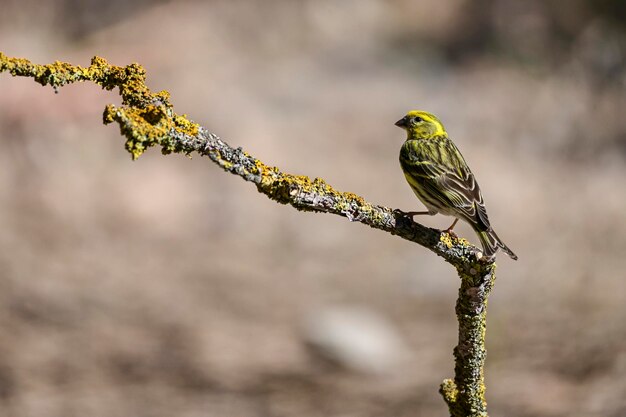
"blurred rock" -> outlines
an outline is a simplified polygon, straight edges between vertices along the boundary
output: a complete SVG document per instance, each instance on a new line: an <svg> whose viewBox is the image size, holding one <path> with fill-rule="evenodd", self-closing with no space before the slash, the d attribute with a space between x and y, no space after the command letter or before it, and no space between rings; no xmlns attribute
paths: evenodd
<svg viewBox="0 0 626 417"><path fill-rule="evenodd" d="M329 307L314 313L309 317L305 325L305 339L315 354L339 366L355 372L370 374L387 374L393 372L407 359L409 349L399 333L389 321L375 311L361 307Z"/></svg>

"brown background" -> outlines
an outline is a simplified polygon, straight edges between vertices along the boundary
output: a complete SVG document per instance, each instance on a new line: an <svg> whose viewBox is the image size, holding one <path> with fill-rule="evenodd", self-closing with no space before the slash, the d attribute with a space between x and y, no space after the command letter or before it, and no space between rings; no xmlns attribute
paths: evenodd
<svg viewBox="0 0 626 417"><path fill-rule="evenodd" d="M96 53L119 65L137 61L147 68L150 88L170 90L176 109L265 162L289 172L323 178L338 189L352 191L373 202L407 210L422 209L403 179L396 157L404 134L392 124L412 107L432 111L442 119L479 179L495 229L521 259L516 263L501 255L497 283L489 305L487 396L493 416L626 416L626 120L626 71L625 10L619 1L398 0L220 1L0 1L0 52L44 63L60 60L86 65ZM100 124L104 104L120 102L118 96L88 84L65 87L57 95L29 80L0 75L0 414L10 416L220 416L443 416L448 412L436 389L443 378L453 376L452 351L456 338L454 307L458 282L453 270L425 249L338 217L303 213L267 200L250 185L199 158L164 156L154 149L132 163L116 128ZM399 348L386 357L351 363L353 337L348 339L344 358L329 359L333 349L313 340L311 327L326 329L338 320L345 316L377 316ZM429 226L446 227L448 217L422 218ZM465 224L458 233L477 241Z"/></svg>

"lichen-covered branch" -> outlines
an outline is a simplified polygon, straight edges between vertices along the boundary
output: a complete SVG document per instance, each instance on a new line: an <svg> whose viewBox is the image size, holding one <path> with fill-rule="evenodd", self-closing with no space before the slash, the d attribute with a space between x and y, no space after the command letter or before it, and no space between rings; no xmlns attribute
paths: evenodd
<svg viewBox="0 0 626 417"><path fill-rule="evenodd" d="M459 341L454 350L455 362L455 380L447 379L440 385L440 391L449 407L451 416L456 417L487 417L485 396L484 369L486 354L485 344L487 301L495 280L495 263L483 264L479 263L473 265L468 263L465 267L457 266L457 270L461 279L461 284L456 306L456 313L459 324Z"/></svg>
<svg viewBox="0 0 626 417"><path fill-rule="evenodd" d="M56 89L70 83L92 81L108 91L118 87L123 106L108 105L104 112L104 124L117 123L126 141L126 148L134 160L150 147L159 145L163 153L197 154L208 157L224 170L255 184L259 192L280 203L290 205L300 210L335 214L417 243L441 256L458 270L462 281L457 308L459 323L459 343L454 352L456 361L454 381L448 379L442 384L441 391L453 416L486 416L484 393L483 368L485 355L484 342L487 298L493 284L495 265L492 260L481 258L480 251L464 239L416 223L403 212L368 202L356 194L336 190L322 179L285 173L260 161L241 149L231 147L216 135L174 111L167 91L152 93L145 83L146 72L138 63L122 67L111 65L103 58L94 57L89 68L61 62L45 65L34 64L25 59L8 57L0 52L0 72L8 72L15 76L31 77L43 86L49 85Z"/></svg>

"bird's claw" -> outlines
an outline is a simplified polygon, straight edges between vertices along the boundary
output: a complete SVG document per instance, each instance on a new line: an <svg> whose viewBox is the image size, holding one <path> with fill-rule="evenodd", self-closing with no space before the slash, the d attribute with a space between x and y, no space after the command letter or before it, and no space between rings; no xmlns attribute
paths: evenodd
<svg viewBox="0 0 626 417"><path fill-rule="evenodd" d="M406 219L410 219L412 222L414 219L414 215L410 212L405 212L399 209L393 209L392 213L397 216L399 216Z"/></svg>

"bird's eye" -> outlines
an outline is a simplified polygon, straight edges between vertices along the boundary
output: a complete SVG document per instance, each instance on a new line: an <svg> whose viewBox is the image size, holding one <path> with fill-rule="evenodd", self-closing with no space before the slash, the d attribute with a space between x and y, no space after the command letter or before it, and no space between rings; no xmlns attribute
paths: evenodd
<svg viewBox="0 0 626 417"><path fill-rule="evenodd" d="M412 121L413 121L414 125L415 124L422 122L424 120L420 117L416 116L417 117L414 117Z"/></svg>

